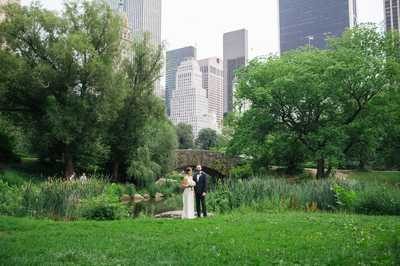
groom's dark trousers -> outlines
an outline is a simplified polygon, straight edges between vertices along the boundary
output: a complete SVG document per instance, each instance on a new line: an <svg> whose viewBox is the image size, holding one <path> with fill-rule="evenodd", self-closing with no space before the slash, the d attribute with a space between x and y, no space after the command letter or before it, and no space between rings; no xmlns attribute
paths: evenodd
<svg viewBox="0 0 400 266"><path fill-rule="evenodd" d="M198 217L201 217L201 213L203 213L203 217L207 217L206 200L205 196L203 196L203 193L207 193L207 175L203 172L199 172L201 173L195 173L194 178L193 178L196 183L195 190L196 210Z"/></svg>

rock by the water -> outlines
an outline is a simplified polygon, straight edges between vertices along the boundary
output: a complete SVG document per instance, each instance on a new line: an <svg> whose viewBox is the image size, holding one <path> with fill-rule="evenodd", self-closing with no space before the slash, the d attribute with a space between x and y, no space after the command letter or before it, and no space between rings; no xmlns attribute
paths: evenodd
<svg viewBox="0 0 400 266"><path fill-rule="evenodd" d="M143 193L143 197L145 201L151 200L149 199L151 198L149 194L145 193L144 195Z"/></svg>
<svg viewBox="0 0 400 266"><path fill-rule="evenodd" d="M166 185L168 183L177 183L179 182L173 179L172 179L161 178L155 182L156 185L161 186Z"/></svg>
<svg viewBox="0 0 400 266"><path fill-rule="evenodd" d="M155 196L155 201L161 201L163 199L164 195L161 193L157 192Z"/></svg>
<svg viewBox="0 0 400 266"><path fill-rule="evenodd" d="M156 215L155 214L155 218L163 218L176 219L180 219L182 216L182 211L169 211L171 212L166 212Z"/></svg>
<svg viewBox="0 0 400 266"><path fill-rule="evenodd" d="M131 196L124 194L126 195L122 195L121 199L120 197L121 202L126 203L131 202L132 198L131 200Z"/></svg>
<svg viewBox="0 0 400 266"><path fill-rule="evenodd" d="M142 195L138 194L135 194L133 197L133 201L136 203L143 201L145 199Z"/></svg>
<svg viewBox="0 0 400 266"><path fill-rule="evenodd" d="M155 215L155 218L174 219L181 219L182 217L182 211L180 210L176 211L172 211L166 212L159 214ZM208 213L208 217L211 217L215 215L212 213Z"/></svg>

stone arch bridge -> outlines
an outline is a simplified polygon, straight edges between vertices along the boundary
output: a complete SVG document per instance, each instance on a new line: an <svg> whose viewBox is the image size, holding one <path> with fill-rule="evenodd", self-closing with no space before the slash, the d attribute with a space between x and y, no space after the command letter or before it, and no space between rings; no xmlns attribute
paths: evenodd
<svg viewBox="0 0 400 266"><path fill-rule="evenodd" d="M204 171L208 174L215 177L224 177L228 176L230 169L236 166L240 163L240 158L230 157L218 152L213 152L205 150L176 150L176 169L184 169L187 167L195 167L198 165L202 165Z"/></svg>

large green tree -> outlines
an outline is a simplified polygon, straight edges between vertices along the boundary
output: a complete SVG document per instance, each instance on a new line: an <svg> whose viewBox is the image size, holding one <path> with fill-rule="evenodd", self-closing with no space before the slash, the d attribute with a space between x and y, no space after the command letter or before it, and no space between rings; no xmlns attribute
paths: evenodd
<svg viewBox="0 0 400 266"><path fill-rule="evenodd" d="M176 127L176 131L178 139L179 149L193 149L194 147L194 139L192 126L187 124L181 123L179 123Z"/></svg>
<svg viewBox="0 0 400 266"><path fill-rule="evenodd" d="M342 160L344 153L353 147L356 143L348 135L348 131L358 125L368 116L371 103L376 97L386 92L393 85L394 81L390 73L391 69L388 65L387 36L378 32L375 28L368 26L361 26L347 31L339 38L331 39L327 50L310 49L306 48L284 54L280 57L272 57L265 59L257 59L251 62L238 76L237 98L241 101L251 102L251 108L237 119L235 135L231 144L231 151L250 155L254 158L264 158L267 164L271 157L268 151L272 151L271 146L277 138L282 140L281 135L290 135L287 139L297 144L292 146L301 151L307 152L308 157L317 163L317 176L321 178L330 174L330 170Z"/></svg>
<svg viewBox="0 0 400 266"><path fill-rule="evenodd" d="M206 150L210 150L212 148L216 147L218 136L217 138L217 133L215 130L208 128L200 130L200 131L197 138L195 142L198 148Z"/></svg>
<svg viewBox="0 0 400 266"><path fill-rule="evenodd" d="M135 181L139 181L143 186L151 179L163 174L166 169L169 169L170 161L173 156L172 154L176 148L176 137L175 133L168 123L163 102L154 95L155 82L160 78L160 74L163 63L162 59L163 49L161 46L154 46L147 35L135 39L131 48L127 54L129 55L120 66L125 76L121 78L122 82L118 85L123 87L126 92L126 96L122 105L119 109L116 117L110 124L108 136L108 140L111 150L111 154L112 175L114 179L120 180L124 178ZM156 142L160 147L158 153L154 150Z"/></svg>
<svg viewBox="0 0 400 266"><path fill-rule="evenodd" d="M0 27L0 39L7 44L1 52L0 59L1 70L0 75L0 112L13 112L14 120L33 131L36 145L41 147L47 157L62 159L64 166L64 176L71 175L76 165L84 167L105 157L107 150L103 143L101 131L105 120L114 113L112 101L118 99L119 91L113 90L114 72L114 65L120 54L121 19L105 5L87 1L67 1L62 15L45 10L36 4L29 7L7 6L6 11L6 18Z"/></svg>

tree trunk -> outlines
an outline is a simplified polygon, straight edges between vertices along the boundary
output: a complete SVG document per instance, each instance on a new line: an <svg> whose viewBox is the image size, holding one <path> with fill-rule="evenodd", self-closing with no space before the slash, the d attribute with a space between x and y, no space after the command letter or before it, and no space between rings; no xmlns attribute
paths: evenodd
<svg viewBox="0 0 400 266"><path fill-rule="evenodd" d="M324 178L326 177L325 170L325 159L321 158L322 159L317 160L317 178L320 179Z"/></svg>
<svg viewBox="0 0 400 266"><path fill-rule="evenodd" d="M74 166L72 157L69 151L69 149L66 145L64 153L64 176L67 180L72 174L73 176L74 170Z"/></svg>
<svg viewBox="0 0 400 266"><path fill-rule="evenodd" d="M117 160L113 160L112 165L112 180L117 181L118 181L119 177L119 172L120 162Z"/></svg>

